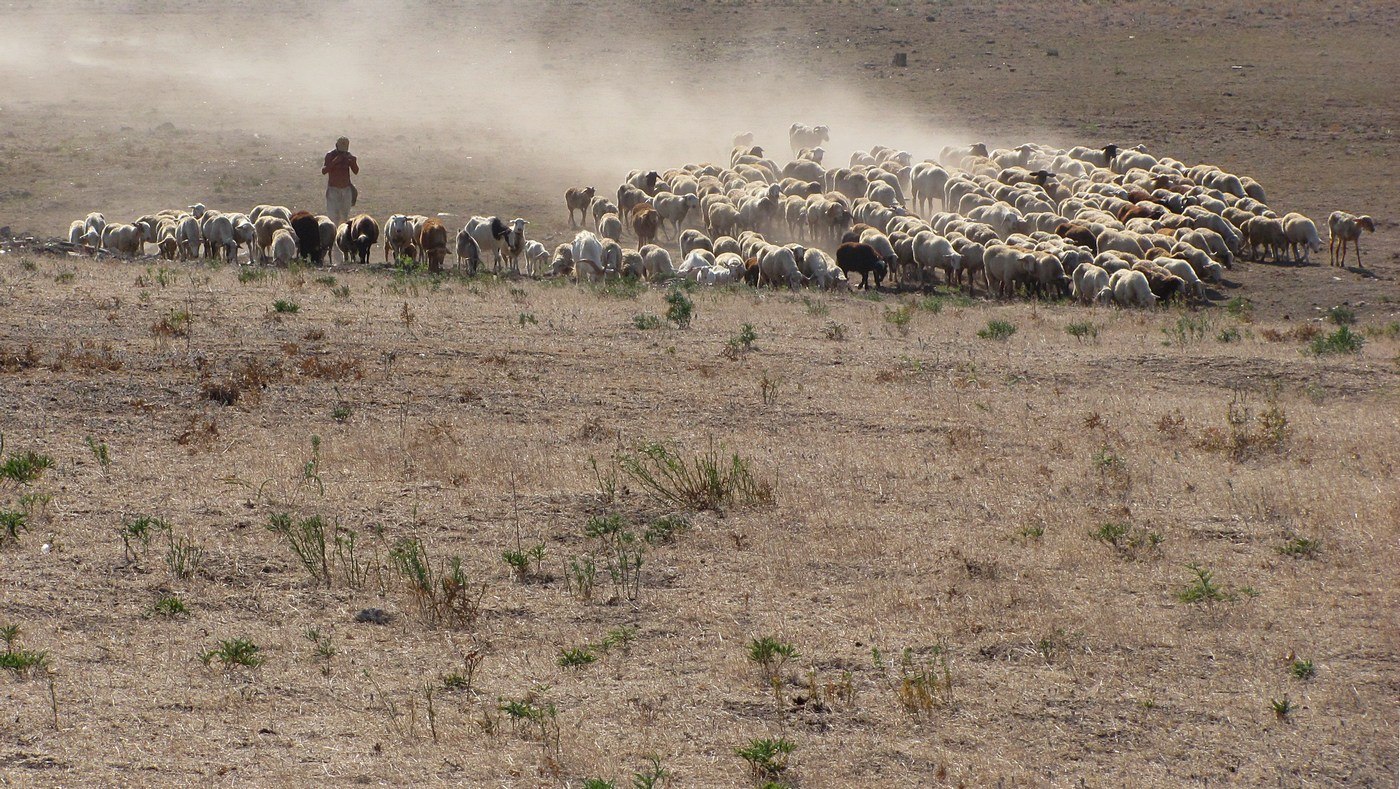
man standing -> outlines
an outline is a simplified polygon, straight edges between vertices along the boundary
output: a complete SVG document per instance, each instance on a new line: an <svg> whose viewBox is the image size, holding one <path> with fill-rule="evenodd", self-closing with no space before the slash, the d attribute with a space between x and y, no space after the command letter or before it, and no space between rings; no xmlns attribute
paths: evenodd
<svg viewBox="0 0 1400 789"><path fill-rule="evenodd" d="M334 149L325 155L322 173L328 175L328 184L326 192L326 214L338 226L348 220L351 208L357 203L357 191L350 179L351 173L358 174L359 170L356 157L348 151L349 141L347 137L340 137L337 141Z"/></svg>

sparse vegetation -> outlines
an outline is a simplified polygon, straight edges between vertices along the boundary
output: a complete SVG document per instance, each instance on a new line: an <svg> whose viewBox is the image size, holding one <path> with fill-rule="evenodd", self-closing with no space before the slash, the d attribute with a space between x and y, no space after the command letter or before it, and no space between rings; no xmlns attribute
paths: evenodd
<svg viewBox="0 0 1400 789"><path fill-rule="evenodd" d="M988 322L984 329L978 330L977 336L983 339L999 341L1005 341L1015 334L1017 330L1016 326L1009 322L1004 320L995 319Z"/></svg>
<svg viewBox="0 0 1400 789"><path fill-rule="evenodd" d="M1082 343L1086 341L1097 342L1100 330L1100 326L1094 322L1085 320L1072 322L1066 325L1066 332L1071 336Z"/></svg>
<svg viewBox="0 0 1400 789"><path fill-rule="evenodd" d="M756 738L749 741L746 745L735 750L736 755L748 763L750 771L757 780L771 782L780 779L788 768L790 755L796 750L796 744L782 736L777 738Z"/></svg>
<svg viewBox="0 0 1400 789"><path fill-rule="evenodd" d="M749 462L736 453L725 453L713 441L706 451L687 459L676 450L662 443L655 442L642 445L635 450L618 457L618 464L623 473L660 503L697 511L719 509L728 506L760 505L771 504L774 498L772 486L753 477Z"/></svg>
<svg viewBox="0 0 1400 789"><path fill-rule="evenodd" d="M650 313L640 313L632 317L632 323L634 328L645 331L659 329L662 325L662 321L660 317Z"/></svg>
<svg viewBox="0 0 1400 789"><path fill-rule="evenodd" d="M1213 572L1194 563L1186 566L1194 576L1191 582L1177 593L1177 599L1185 603L1191 604L1205 602L1229 601L1234 599L1234 595L1228 593L1215 583Z"/></svg>
<svg viewBox="0 0 1400 789"><path fill-rule="evenodd" d="M0 639L5 642L4 652L0 652L0 670L7 670L20 675L29 675L46 666L48 661L46 651L33 651L21 648L19 644L20 626L12 624L0 627Z"/></svg>
<svg viewBox="0 0 1400 789"><path fill-rule="evenodd" d="M1313 338L1308 346L1308 351L1312 354L1318 356L1342 354L1354 354L1360 352L1366 341L1363 335L1352 331L1347 325L1341 325L1336 331Z"/></svg>
<svg viewBox="0 0 1400 789"><path fill-rule="evenodd" d="M225 669L237 666L249 668L256 668L262 665L266 659L257 645L247 638L238 637L232 639L222 640L212 649L200 655L200 661L206 666L210 666L214 662L218 662Z"/></svg>
<svg viewBox="0 0 1400 789"><path fill-rule="evenodd" d="M681 329L688 328L692 322L694 309L694 303L682 288L672 288L665 297L665 301L668 306L666 312L666 319Z"/></svg>

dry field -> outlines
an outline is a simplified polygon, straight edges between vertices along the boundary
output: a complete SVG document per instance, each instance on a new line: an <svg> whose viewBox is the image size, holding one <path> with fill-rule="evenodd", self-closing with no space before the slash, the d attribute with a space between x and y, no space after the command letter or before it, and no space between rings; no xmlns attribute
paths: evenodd
<svg viewBox="0 0 1400 789"><path fill-rule="evenodd" d="M1400 565L1400 331L1395 177L1399 11L1391 4L948 3L523 3L457 10L431 1L370 8L330 3L310 15L334 43L297 41L288 10L251 0L225 3L227 36L193 10L157 2L12 4L0 48L0 226L51 236L91 209L120 221L168 205L316 205L318 155L343 131L362 159L366 211L523 215L546 243L566 237L562 189L588 181L609 192L625 170L723 156L730 134L750 128L777 145L790 121L831 123L835 156L883 142L930 155L950 142L1133 143L1259 177L1276 205L1322 219L1337 207L1377 216L1364 270L1241 264L1210 309L1140 312L933 297L695 290L689 328L665 321L667 291L392 274L0 255L0 464L35 452L53 463L28 479L20 462L0 467L0 627L16 625L0 665L44 664L0 674L0 785L349 785L583 786L665 770L664 786L1303 786L1389 786L1396 780L1400 689L1394 568ZM714 508L659 499L627 465L654 441L686 460L737 453L751 473L748 495ZM1355 354L1306 352L1339 328L1321 314L1345 302L1365 343ZM762 738L795 746L764 774L735 752ZM320 535L328 544L304 564L286 535ZM414 574L411 545L426 551L431 579ZM909 69L889 68L891 51L910 51Z"/></svg>

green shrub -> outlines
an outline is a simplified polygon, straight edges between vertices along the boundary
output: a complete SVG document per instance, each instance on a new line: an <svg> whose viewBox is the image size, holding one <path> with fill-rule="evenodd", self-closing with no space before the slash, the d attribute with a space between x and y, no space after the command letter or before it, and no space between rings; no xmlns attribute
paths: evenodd
<svg viewBox="0 0 1400 789"><path fill-rule="evenodd" d="M1365 339L1362 335L1352 331L1348 326L1343 325L1331 334L1320 336L1312 340L1307 348L1313 355L1349 354L1358 353L1365 344Z"/></svg>
<svg viewBox="0 0 1400 789"><path fill-rule="evenodd" d="M983 339L1001 341L1005 341L1015 334L1017 330L1016 326L1009 322L1001 320L991 320L984 329L978 331L977 336Z"/></svg>
<svg viewBox="0 0 1400 789"><path fill-rule="evenodd" d="M749 462L736 453L724 453L712 442L706 451L688 459L661 442L647 443L618 458L619 467L645 491L661 503L696 511L717 509L730 505L771 504L773 500L773 486L755 479L749 467Z"/></svg>
<svg viewBox="0 0 1400 789"><path fill-rule="evenodd" d="M299 310L299 305L291 301L280 299L274 302L273 307L274 312L284 314L296 314Z"/></svg>
<svg viewBox="0 0 1400 789"><path fill-rule="evenodd" d="M693 320L694 304L685 291L679 288L673 288L664 299L668 305L666 312L666 319L674 324L679 328L688 328Z"/></svg>
<svg viewBox="0 0 1400 789"><path fill-rule="evenodd" d="M662 322L660 317L651 313L641 313L634 316L632 320L634 328L641 330L653 330L661 328Z"/></svg>
<svg viewBox="0 0 1400 789"><path fill-rule="evenodd" d="M1347 306L1341 305L1336 305L1326 311L1326 318L1335 325L1340 327L1354 325L1356 320L1355 312Z"/></svg>

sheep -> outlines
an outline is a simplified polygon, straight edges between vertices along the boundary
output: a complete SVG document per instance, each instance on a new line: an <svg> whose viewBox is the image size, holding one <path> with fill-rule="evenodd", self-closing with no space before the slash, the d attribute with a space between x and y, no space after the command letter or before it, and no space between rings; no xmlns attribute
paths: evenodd
<svg viewBox="0 0 1400 789"><path fill-rule="evenodd" d="M1309 259L1309 252L1320 252L1322 246L1315 223L1305 216L1297 213L1288 213L1283 218L1284 234L1295 262L1307 263Z"/></svg>
<svg viewBox="0 0 1400 789"><path fill-rule="evenodd" d="M1092 264L1082 265L1075 270L1072 280L1071 291L1074 298L1083 305L1107 303L1112 292L1108 289L1109 282L1109 274L1105 269Z"/></svg>
<svg viewBox="0 0 1400 789"><path fill-rule="evenodd" d="M740 225L740 216L738 208L727 202L721 202L713 205L706 214L706 222L708 231L710 236L732 235L736 233Z"/></svg>
<svg viewBox="0 0 1400 789"><path fill-rule="evenodd" d="M1188 293L1195 298L1204 300L1206 296L1206 285L1199 277L1188 261L1176 258L1160 258L1153 261L1160 265L1169 272L1182 280Z"/></svg>
<svg viewBox="0 0 1400 789"><path fill-rule="evenodd" d="M204 255L217 260L221 255L230 263L236 262L238 246L234 237L234 226L232 221L228 216L220 215L211 218L205 223L202 229L202 235L204 246Z"/></svg>
<svg viewBox="0 0 1400 789"><path fill-rule="evenodd" d="M348 220L341 227L345 230L343 240L337 231L337 243L341 250L343 257L347 260L355 259L362 264L368 264L369 252L380 237L380 228L376 220L368 214L360 214Z"/></svg>
<svg viewBox="0 0 1400 789"><path fill-rule="evenodd" d="M407 254L414 243L415 234L412 220L408 215L394 214L389 217L383 226L384 244L384 258L386 263L393 261Z"/></svg>
<svg viewBox="0 0 1400 789"><path fill-rule="evenodd" d="M631 218L632 227L637 240L638 248L653 243L662 223L662 218L654 209L646 205L639 205L632 209Z"/></svg>
<svg viewBox="0 0 1400 789"><path fill-rule="evenodd" d="M1287 238L1282 219L1257 216L1246 221L1240 231L1249 249L1251 259L1262 261L1271 251L1275 261L1281 260L1287 247Z"/></svg>
<svg viewBox="0 0 1400 789"><path fill-rule="evenodd" d="M302 210L293 214L290 223L292 232L296 236L300 258L308 258L315 256L319 247L319 238L320 234L318 221L310 212Z"/></svg>
<svg viewBox="0 0 1400 789"><path fill-rule="evenodd" d="M638 252L641 257L641 276L649 281L658 282L673 277L675 272L669 252L662 247L652 244L639 247Z"/></svg>
<svg viewBox="0 0 1400 789"><path fill-rule="evenodd" d="M609 213L615 214L621 216L620 212L616 204L609 199L599 196L595 196L590 204L590 212L594 220L595 224L605 215Z"/></svg>
<svg viewBox="0 0 1400 789"><path fill-rule="evenodd" d="M955 147L945 146L940 152L938 159L945 166L953 166L958 165L966 158L973 156L987 158L989 153L985 143L975 143L967 146Z"/></svg>
<svg viewBox="0 0 1400 789"><path fill-rule="evenodd" d="M587 231L581 231L575 235L572 245L572 261L574 268L576 282L591 281L596 281L603 278L604 273L602 245L599 238L594 233Z"/></svg>
<svg viewBox="0 0 1400 789"><path fill-rule="evenodd" d="M1152 292L1146 276L1142 272L1130 269L1123 269L1112 273L1109 278L1108 288L1111 292L1113 301L1120 307L1140 306L1150 308L1156 304L1158 298Z"/></svg>
<svg viewBox="0 0 1400 789"><path fill-rule="evenodd" d="M468 228L464 227L457 232L455 239L455 267L460 270L465 259L469 276L474 276L480 264L480 247Z"/></svg>
<svg viewBox="0 0 1400 789"><path fill-rule="evenodd" d="M795 156L801 149L815 148L830 140L829 127L825 125L807 126L800 123L793 123L789 129L789 139L791 148Z"/></svg>
<svg viewBox="0 0 1400 789"><path fill-rule="evenodd" d="M574 267L573 263L572 246L568 243L560 243L555 249L549 262L549 272L546 277L572 276Z"/></svg>
<svg viewBox="0 0 1400 789"><path fill-rule="evenodd" d="M523 234L527 221L518 217L507 224L498 217L472 216L467 223L467 228L481 250L491 249L493 256L493 273L499 273L502 262L507 263L514 271L518 272L518 258L523 252L525 240Z"/></svg>
<svg viewBox="0 0 1400 789"><path fill-rule="evenodd" d="M298 254L297 238L289 227L279 227L274 231L269 246L271 250L271 256L274 264L280 266L287 266ZM263 218L270 218L265 214Z"/></svg>
<svg viewBox="0 0 1400 789"><path fill-rule="evenodd" d="M669 192L660 192L653 197L652 206L662 219L662 227L664 231L666 219L671 221L674 227L673 236L680 233L681 227L690 211L699 207L699 198L694 194L680 195Z"/></svg>
<svg viewBox="0 0 1400 789"><path fill-rule="evenodd" d="M257 234L256 241L259 253L258 257L260 262L265 261L269 254L273 241L273 237L277 230L285 229L290 231L290 225L288 221L278 216L265 214L253 221Z"/></svg>
<svg viewBox="0 0 1400 789"><path fill-rule="evenodd" d="M738 148L749 148L754 144L755 136L753 132L746 132L737 134L733 138L733 147Z"/></svg>
<svg viewBox="0 0 1400 789"><path fill-rule="evenodd" d="M96 234L100 241L103 237L107 222L103 214L96 212L92 212L87 215L83 221L84 227L84 235L91 232Z"/></svg>
<svg viewBox="0 0 1400 789"><path fill-rule="evenodd" d="M1027 283L1034 272L1037 260L1033 254L1022 249L1004 244L993 244L986 247L984 255L984 278L989 294L995 286L998 297L1004 298L1013 296L1018 284Z"/></svg>
<svg viewBox="0 0 1400 789"><path fill-rule="evenodd" d="M797 289L808 280L798 268L794 251L787 247L769 245L759 256L759 272L758 283L760 287L766 284L774 286L785 283L792 291Z"/></svg>
<svg viewBox="0 0 1400 789"><path fill-rule="evenodd" d="M245 214L230 214L229 218L233 224L234 240L238 248L246 248L248 255L248 263L253 263L256 259L255 255L257 232L256 227Z"/></svg>
<svg viewBox="0 0 1400 789"><path fill-rule="evenodd" d="M1149 261L1141 261L1133 264L1132 269L1145 275L1149 284L1149 288L1153 294L1160 302L1167 303L1185 295L1186 284L1181 278L1171 274L1168 270Z"/></svg>
<svg viewBox="0 0 1400 789"><path fill-rule="evenodd" d="M962 264L962 255L955 252L951 243L945 238L929 230L925 230L916 234L912 240L914 261L921 275L921 282L930 283L936 281L935 270L940 269L944 272L945 282L952 284L956 276L960 279Z"/></svg>
<svg viewBox="0 0 1400 789"><path fill-rule="evenodd" d="M1346 251L1349 241L1355 248L1358 269L1363 269L1359 247L1359 239L1363 231L1375 233L1374 219L1367 215L1354 215L1340 211L1335 211L1329 216L1328 223L1329 231L1330 265L1345 268Z"/></svg>
<svg viewBox="0 0 1400 789"><path fill-rule="evenodd" d="M447 230L441 221L435 218L427 218L417 229L415 245L419 253L426 257L429 272L435 273L440 272L447 253Z"/></svg>
<svg viewBox="0 0 1400 789"><path fill-rule="evenodd" d="M526 261L527 274L534 276L547 268L550 258L550 252L541 242L534 240L526 242L524 253Z"/></svg>
<svg viewBox="0 0 1400 789"><path fill-rule="evenodd" d="M581 188L568 188L565 193L565 199L569 214L569 221L570 227L577 227L574 218L574 212L579 211L579 224L586 218L586 213L596 194L596 189L592 186Z"/></svg>
<svg viewBox="0 0 1400 789"><path fill-rule="evenodd" d="M249 213L250 220L256 223L258 219L264 216L270 216L282 219L289 222L291 217L292 213L289 209L283 206L267 205L257 205Z"/></svg>
<svg viewBox="0 0 1400 789"><path fill-rule="evenodd" d="M1048 253L1033 254L1034 260L1030 273L1029 282L1033 296L1037 298L1052 294L1059 297L1065 297L1069 295L1070 285L1070 279L1065 273L1063 266L1057 257Z"/></svg>
<svg viewBox="0 0 1400 789"><path fill-rule="evenodd" d="M597 232L599 236L620 242L621 241L623 226L621 220L617 214L613 213L608 213L600 217L597 221Z"/></svg>
<svg viewBox="0 0 1400 789"><path fill-rule="evenodd" d="M836 264L849 281L852 272L861 273L862 279L859 288L868 291L870 274L874 274L876 288L880 287L887 273L887 266L875 249L866 244L855 242L846 242L837 247Z"/></svg>
<svg viewBox="0 0 1400 789"><path fill-rule="evenodd" d="M716 265L716 258L709 250L697 249L686 254L680 266L675 269L676 276L698 282L702 276L702 272ZM735 255L731 257L737 258L739 256Z"/></svg>

